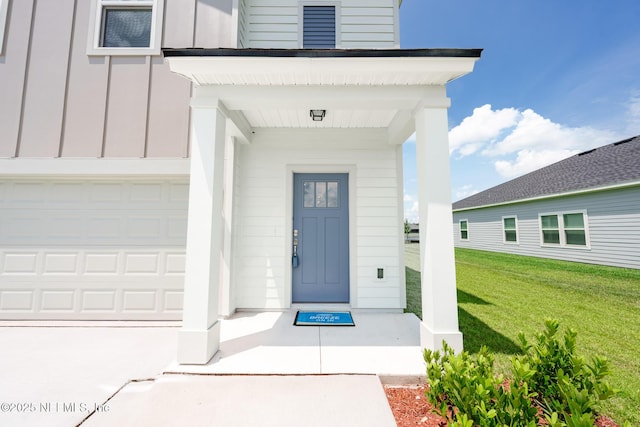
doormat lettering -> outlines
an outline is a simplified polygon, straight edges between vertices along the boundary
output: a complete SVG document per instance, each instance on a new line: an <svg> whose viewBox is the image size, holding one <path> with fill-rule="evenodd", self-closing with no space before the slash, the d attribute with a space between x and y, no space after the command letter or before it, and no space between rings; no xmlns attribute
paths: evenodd
<svg viewBox="0 0 640 427"><path fill-rule="evenodd" d="M304 311L298 311L293 325L300 326L355 326L352 316L350 312L326 312Z"/></svg>

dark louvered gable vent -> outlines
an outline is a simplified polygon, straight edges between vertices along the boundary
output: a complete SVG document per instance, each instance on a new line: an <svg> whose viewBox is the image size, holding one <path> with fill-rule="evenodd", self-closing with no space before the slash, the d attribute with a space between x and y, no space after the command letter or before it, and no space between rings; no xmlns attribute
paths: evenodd
<svg viewBox="0 0 640 427"><path fill-rule="evenodd" d="M303 19L303 48L336 48L336 33L335 10L335 6L304 6Z"/></svg>

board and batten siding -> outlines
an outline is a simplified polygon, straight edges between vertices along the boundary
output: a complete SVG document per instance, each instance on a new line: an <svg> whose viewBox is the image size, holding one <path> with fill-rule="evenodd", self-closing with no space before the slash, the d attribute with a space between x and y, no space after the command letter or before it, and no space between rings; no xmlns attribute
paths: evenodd
<svg viewBox="0 0 640 427"><path fill-rule="evenodd" d="M555 198L479 209L454 212L454 239L456 247L460 247L579 262L640 269L640 186L631 187ZM587 215L590 247L562 246L541 245L539 213L585 211ZM503 239L502 216L517 216L518 243L505 243ZM468 220L469 239L465 241L460 239L459 220Z"/></svg>
<svg viewBox="0 0 640 427"><path fill-rule="evenodd" d="M399 48L398 13L397 0L319 0L315 1L303 0L244 0L240 10L246 8L245 15L239 26L241 30L239 37L244 48L281 48L296 49L302 47L300 26L302 5L313 6L336 5L337 47L346 49L365 48L373 49L380 48Z"/></svg>
<svg viewBox="0 0 640 427"><path fill-rule="evenodd" d="M236 176L238 188L235 198L234 247L235 251L233 282L232 286L235 290L235 301L238 309L281 309L289 307L291 279L291 206L292 176L294 172L348 172L350 184L350 229L351 288L350 301L354 308L403 308L405 303L402 234L402 217L400 188L402 176L397 160L401 154L396 147L381 147L366 149L352 147L349 138L335 133L328 139L333 142L330 148L298 137L293 144L282 143L283 139L293 141L293 137L264 138L258 135L251 144L238 146L236 152L240 159ZM384 268L385 276L383 280L375 278L379 267Z"/></svg>
<svg viewBox="0 0 640 427"><path fill-rule="evenodd" d="M51 158L62 157L137 157L162 157L183 158L188 156L189 108L191 85L186 79L171 73L161 56L113 56L87 55L92 0L65 0L47 1L22 0L10 2L4 46L0 60L0 158L26 157ZM232 0L165 0L162 46L173 48L204 47L234 47L235 39L231 34Z"/></svg>

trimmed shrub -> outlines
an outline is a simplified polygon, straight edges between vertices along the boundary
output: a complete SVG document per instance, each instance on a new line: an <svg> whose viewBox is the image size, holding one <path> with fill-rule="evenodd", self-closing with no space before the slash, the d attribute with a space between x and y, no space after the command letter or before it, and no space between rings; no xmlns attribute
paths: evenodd
<svg viewBox="0 0 640 427"><path fill-rule="evenodd" d="M557 320L546 320L544 331L536 335L534 342L529 342L523 334L518 334L523 354L512 358L512 380L507 380L501 375L495 375L493 357L484 346L477 354L470 355L467 351L457 354L444 341L442 351L423 350L430 386L426 393L427 398L440 415L448 419L450 427L475 427L512 426L535 427L543 416L551 427L590 427L595 424L595 403L613 396L615 392L604 379L610 373L607 359L596 357L588 363L576 354L576 332L568 329L561 340L558 336L559 324Z"/></svg>

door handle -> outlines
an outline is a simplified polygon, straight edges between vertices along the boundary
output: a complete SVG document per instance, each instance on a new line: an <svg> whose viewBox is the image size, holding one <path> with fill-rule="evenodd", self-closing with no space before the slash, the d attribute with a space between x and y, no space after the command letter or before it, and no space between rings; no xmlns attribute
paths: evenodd
<svg viewBox="0 0 640 427"><path fill-rule="evenodd" d="M299 264L299 260L297 252L298 242L298 233L299 235L298 229L294 229L293 232L293 247L292 264L293 268L297 268Z"/></svg>

